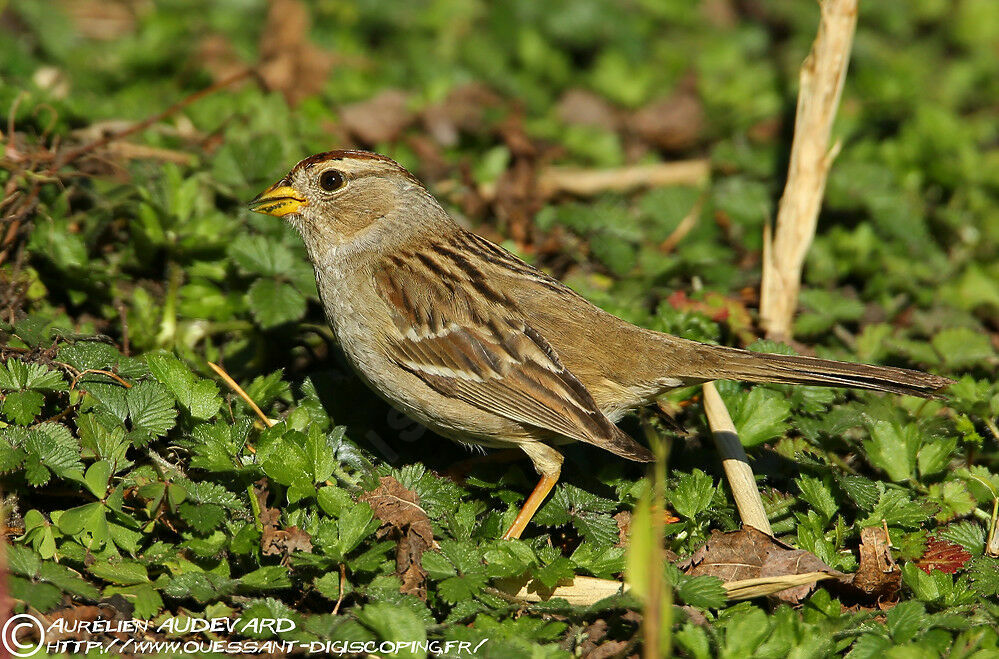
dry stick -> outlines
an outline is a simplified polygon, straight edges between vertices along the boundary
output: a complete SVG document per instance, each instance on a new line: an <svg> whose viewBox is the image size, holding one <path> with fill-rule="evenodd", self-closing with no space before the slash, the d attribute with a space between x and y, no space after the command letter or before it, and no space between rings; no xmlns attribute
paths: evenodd
<svg viewBox="0 0 999 659"><path fill-rule="evenodd" d="M587 197L607 192L628 192L637 189L683 185L696 186L707 182L711 164L705 159L690 160L627 166L609 169L586 169L564 166L550 166L541 168L538 175L537 188L540 197L549 198L561 193ZM459 190L459 184L451 179L436 183L434 187L439 194L450 194ZM496 183L488 183L478 186L477 193L488 202L496 197Z"/></svg>
<svg viewBox="0 0 999 659"><path fill-rule="evenodd" d="M566 193L578 196L590 196L609 191L624 192L645 187L656 187L678 185L696 185L706 182L711 167L707 160L694 160L667 162L643 165L634 165L611 169L600 170L553 166L542 169L539 175L537 185L541 195L547 197L559 193Z"/></svg>
<svg viewBox="0 0 999 659"><path fill-rule="evenodd" d="M786 186L780 201L773 244L766 247L761 288L761 323L768 337L778 340L788 340L792 334L791 325L799 294L801 273L805 257L814 235L829 168L838 151L839 145L829 148L831 131L844 83L857 17L858 0L820 0L821 18L817 37L800 71L800 89L797 104L795 126Z"/></svg>
<svg viewBox="0 0 999 659"><path fill-rule="evenodd" d="M704 407L716 447L722 458L723 468L730 485L737 508L744 525L751 526L769 535L773 535L751 467L728 411L713 382L708 382L703 385Z"/></svg>

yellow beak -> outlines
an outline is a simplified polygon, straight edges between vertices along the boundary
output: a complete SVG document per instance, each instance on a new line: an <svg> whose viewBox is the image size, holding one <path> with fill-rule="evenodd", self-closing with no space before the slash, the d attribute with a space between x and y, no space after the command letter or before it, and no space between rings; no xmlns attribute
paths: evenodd
<svg viewBox="0 0 999 659"><path fill-rule="evenodd" d="M279 182L273 185L249 202L249 206L252 211L279 217L297 212L309 202L297 189L288 185L283 185Z"/></svg>

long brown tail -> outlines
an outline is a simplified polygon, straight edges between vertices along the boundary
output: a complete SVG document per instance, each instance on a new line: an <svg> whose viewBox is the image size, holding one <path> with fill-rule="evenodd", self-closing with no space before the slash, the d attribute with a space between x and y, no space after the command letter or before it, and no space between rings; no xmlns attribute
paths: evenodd
<svg viewBox="0 0 999 659"><path fill-rule="evenodd" d="M844 362L808 357L755 352L726 347L694 343L694 359L691 365L694 370L690 375L697 379L730 379L746 381L858 388L931 398L939 397L939 391L954 383L945 377L908 369Z"/></svg>

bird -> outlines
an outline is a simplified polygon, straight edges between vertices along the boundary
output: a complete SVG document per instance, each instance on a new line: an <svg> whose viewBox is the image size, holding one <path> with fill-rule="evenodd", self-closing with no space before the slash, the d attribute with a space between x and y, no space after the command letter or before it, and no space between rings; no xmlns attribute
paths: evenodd
<svg viewBox="0 0 999 659"><path fill-rule="evenodd" d="M932 398L953 381L940 376L908 369L757 352L693 341L631 324L597 307L572 289L499 246L459 225L415 176L387 156L360 150L334 150L307 157L248 204L251 210L284 219L300 233L315 274L319 297L336 339L352 368L379 397L442 437L471 446L518 448L530 459L540 478L502 538L519 538L560 477L563 459L558 447L575 441L590 444L632 461L653 462L653 453L615 425L627 412L646 405L673 388L717 380L849 387Z"/></svg>

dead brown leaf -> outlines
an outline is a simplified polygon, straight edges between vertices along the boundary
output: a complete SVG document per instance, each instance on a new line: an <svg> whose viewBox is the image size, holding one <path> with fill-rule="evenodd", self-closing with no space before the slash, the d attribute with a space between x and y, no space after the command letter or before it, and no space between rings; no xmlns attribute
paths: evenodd
<svg viewBox="0 0 999 659"><path fill-rule="evenodd" d="M397 139L405 128L413 122L415 115L408 107L409 96L405 92L395 89L388 89L367 100L347 105L340 109L340 120L348 131L364 144L372 146L385 142L391 142Z"/></svg>
<svg viewBox="0 0 999 659"><path fill-rule="evenodd" d="M247 65L239 55L229 39L223 34L210 34L203 37L198 44L196 51L196 63L209 73L214 81L222 80L235 74L240 70L245 69Z"/></svg>
<svg viewBox="0 0 999 659"><path fill-rule="evenodd" d="M270 0L267 18L259 45L261 60L258 71L268 89L282 92L290 106L295 105L305 98L320 91L333 64L333 56L308 40L311 21L307 5L299 0Z"/></svg>
<svg viewBox="0 0 999 659"><path fill-rule="evenodd" d="M954 574L963 568L972 559L972 555L960 545L940 538L930 538L924 553L915 563L918 567L928 574L935 568L947 574Z"/></svg>
<svg viewBox="0 0 999 659"><path fill-rule="evenodd" d="M866 595L879 600L892 599L901 587L901 572L891 555L889 548L890 540L884 527L869 527L861 529L861 543L859 547L860 564L859 568L850 581L852 585Z"/></svg>
<svg viewBox="0 0 999 659"><path fill-rule="evenodd" d="M422 555L425 550L434 546L433 530L427 514L419 505L419 499L416 493L407 489L393 477L385 476L380 478L380 485L375 489L362 495L359 499L368 503L382 524L377 533L379 539L390 538L396 541L396 571L402 582L400 592L414 595L426 601L426 584L428 573L422 568Z"/></svg>
<svg viewBox="0 0 999 659"><path fill-rule="evenodd" d="M620 118L617 110L603 98L587 90L579 89L571 89L562 96L556 107L556 113L560 120L566 124L598 127L608 131L616 131L620 125Z"/></svg>
<svg viewBox="0 0 999 659"><path fill-rule="evenodd" d="M101 41L112 41L135 32L137 2L105 0L61 0L61 9L66 12L79 33L86 38Z"/></svg>
<svg viewBox="0 0 999 659"><path fill-rule="evenodd" d="M267 500L269 495L267 479L256 482L254 490L260 507L260 518L263 528L260 541L262 550L265 555L281 555L286 557L295 551L311 553L313 548L310 535L299 527L293 526L282 529L278 528L281 515L280 510L267 506Z"/></svg>
<svg viewBox="0 0 999 659"><path fill-rule="evenodd" d="M422 113L422 120L427 131L434 140L443 146L450 147L456 145L462 133L474 134L482 132L485 127L485 118L487 110L497 107L502 103L500 97L488 87L480 83L472 83L456 87L450 91L443 101L425 108Z"/></svg>
<svg viewBox="0 0 999 659"><path fill-rule="evenodd" d="M698 145L702 138L706 123L704 109L699 97L688 85L681 85L680 89L670 96L653 102L634 113L629 122L629 128L639 135L643 140L661 149L673 152L686 151Z"/></svg>
<svg viewBox="0 0 999 659"><path fill-rule="evenodd" d="M839 572L828 566L812 553L792 547L752 527L746 527L729 533L713 530L710 539L688 559L678 566L687 574L693 576L709 575L718 577L727 582L819 572L841 576ZM811 583L779 591L777 597L790 603L797 603L814 590L815 584Z"/></svg>

